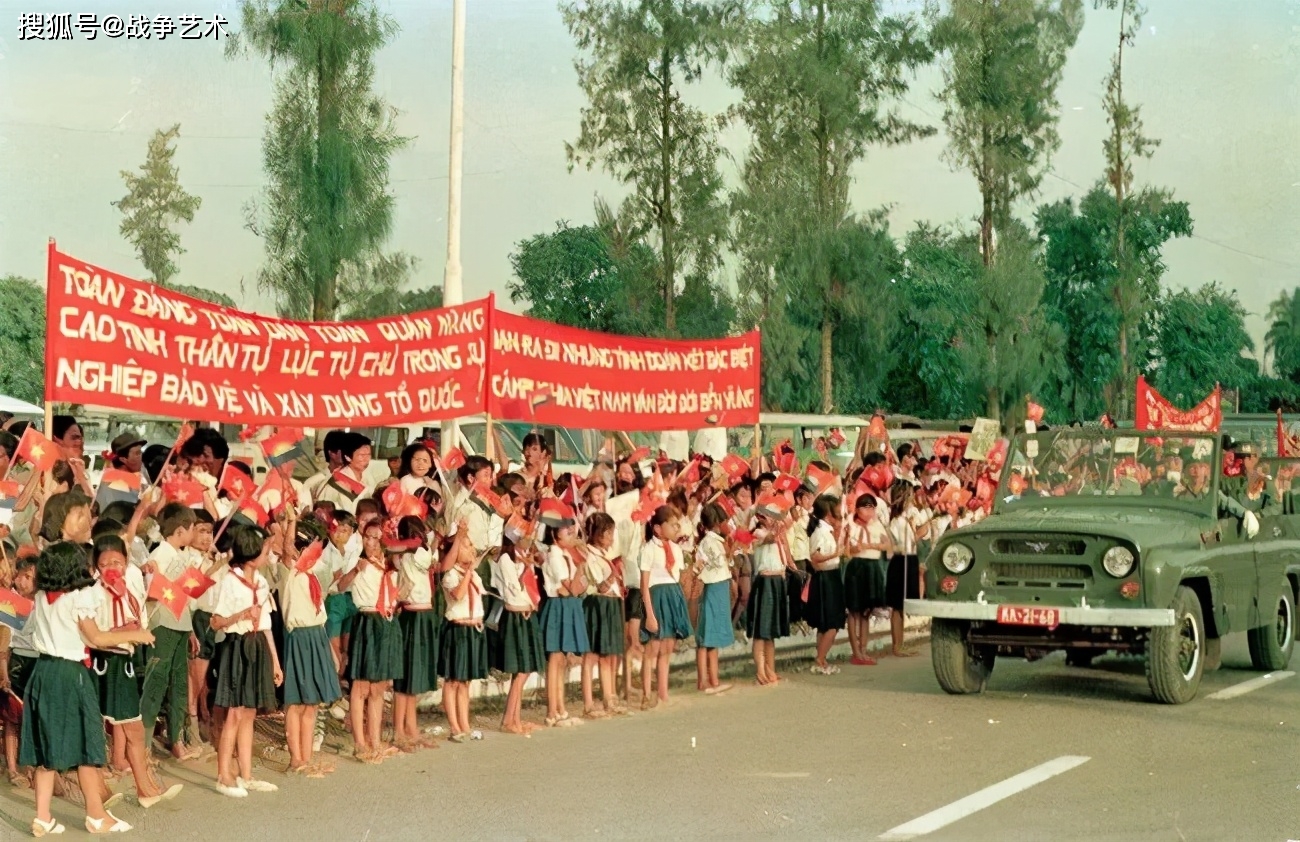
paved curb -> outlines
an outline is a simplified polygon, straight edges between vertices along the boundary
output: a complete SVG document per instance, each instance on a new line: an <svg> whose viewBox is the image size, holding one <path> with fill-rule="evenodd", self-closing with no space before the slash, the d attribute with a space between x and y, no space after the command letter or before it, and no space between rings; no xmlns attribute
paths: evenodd
<svg viewBox="0 0 1300 842"><path fill-rule="evenodd" d="M816 642L815 634L798 634L784 638L777 642L777 657L787 660L814 650ZM890 646L889 621L874 617L870 621L867 648L870 652L882 651ZM471 699L480 699L507 695L508 682L489 679L472 682L470 692ZM904 641L913 643L930 639L930 617L910 617L905 620ZM751 645L738 633L736 643L719 651L719 662L747 661L752 658ZM694 670L696 664L694 647L672 655L670 662L672 671ZM421 711L428 711L441 705L441 689L420 697L417 707ZM524 691L539 690L545 686L541 675L534 674L527 681ZM567 683L578 683L581 679L581 669L576 667L569 671ZM835 647L848 645L847 634L842 632L836 639Z"/></svg>

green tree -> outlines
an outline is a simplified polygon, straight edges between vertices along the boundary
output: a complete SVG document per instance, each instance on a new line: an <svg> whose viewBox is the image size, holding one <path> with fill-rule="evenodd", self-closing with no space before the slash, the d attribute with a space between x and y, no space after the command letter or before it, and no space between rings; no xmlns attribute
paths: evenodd
<svg viewBox="0 0 1300 842"><path fill-rule="evenodd" d="M744 21L739 53L727 76L743 97L730 113L748 128L752 143L742 168L742 186L732 203L743 262L740 285L749 312L769 332L777 318L800 318L821 336L813 348L820 363L820 407L826 413L836 404L835 382L864 386L857 378L836 378L834 367L837 329L873 316L859 326L875 330L853 337L880 352L889 336L872 284L891 278L898 251L877 213L858 219L848 206L852 172L873 145L892 145L930 134L934 130L902 119L894 105L909 89L908 72L933 57L910 16L881 16L876 3L826 0L768 0ZM792 359L773 359L775 350L802 355L808 348L798 327L765 343L765 362L789 376L805 366ZM843 258L849 253L871 270L861 271Z"/></svg>
<svg viewBox="0 0 1300 842"><path fill-rule="evenodd" d="M1133 348L1136 333L1156 299L1158 288L1152 289L1151 279L1144 273L1141 257L1129 241L1130 216L1140 208L1133 208L1133 159L1151 157L1160 141L1144 136L1140 108L1125 101L1123 87L1123 63L1125 48L1133 45L1145 8L1136 0L1097 0L1097 5L1119 10L1118 40L1110 72L1106 77L1103 104L1110 130L1103 143L1106 166L1106 179L1113 192L1116 210L1113 244L1115 270L1112 291L1117 318L1118 364L1110 389L1110 409L1117 417L1126 418L1132 414L1131 395L1141 350ZM1169 197L1146 192L1138 203L1147 207Z"/></svg>
<svg viewBox="0 0 1300 842"><path fill-rule="evenodd" d="M1284 290L1270 305L1268 312L1269 326L1265 336L1265 353L1271 358L1272 370L1278 377L1300 384L1300 287L1293 292Z"/></svg>
<svg viewBox="0 0 1300 842"><path fill-rule="evenodd" d="M900 296L897 359L890 372L884 391L886 408L894 412L944 419L967 417L980 411L969 343L961 330L975 311L975 280L981 268L974 238L922 223L907 235L903 255L905 264L898 283Z"/></svg>
<svg viewBox="0 0 1300 842"><path fill-rule="evenodd" d="M0 279L0 298L6 305L0 308L0 357L5 361L0 367L0 393L38 405L43 401L45 348L46 305L44 288L35 282L18 276L8 275Z"/></svg>
<svg viewBox="0 0 1300 842"><path fill-rule="evenodd" d="M1141 317L1126 341L1131 360L1144 372L1154 351L1156 329L1151 319L1166 268L1162 255L1163 245L1174 237L1190 236L1193 228L1187 203L1174 201L1168 192L1149 187L1125 197L1127 271L1132 275L1123 282L1114 249L1121 216L1114 194L1101 184L1077 202L1069 199L1041 206L1036 213L1037 232L1044 243L1044 268L1047 278L1044 301L1050 318L1065 334L1065 351L1059 376L1051 379L1046 397L1073 419L1093 419L1108 411L1118 417L1118 392L1132 392L1136 371L1122 377L1118 338L1123 315L1121 299L1114 291L1121 282L1133 285Z"/></svg>
<svg viewBox="0 0 1300 842"><path fill-rule="evenodd" d="M156 283L166 286L177 270L171 256L186 252L180 245L180 236L172 228L181 221L190 222L201 205L201 199L186 192L178 181L178 169L172 161L176 151L174 143L179 136L180 126L176 124L166 131L158 129L149 142L146 159L139 172L121 171L128 192L123 198L112 203L123 215L119 231L135 248L139 260Z"/></svg>
<svg viewBox="0 0 1300 842"><path fill-rule="evenodd" d="M1159 304L1158 329L1159 354L1154 369L1154 383L1161 392L1176 405L1187 407L1199 402L1218 384L1229 389L1241 389L1251 384L1258 376L1258 364L1246 354L1254 351L1254 346L1245 326L1245 309L1237 299L1235 292L1223 289L1215 282L1196 289L1165 293Z"/></svg>
<svg viewBox="0 0 1300 842"><path fill-rule="evenodd" d="M738 0L633 0L588 0L560 4L564 20L583 57L574 62L585 97L578 140L565 146L570 168L582 163L589 169L597 166L631 188L621 212L640 234L655 231L658 244L658 285L664 301L664 323L669 336L677 333L676 303L678 277L706 284L718 267L728 220L719 198L722 189L716 121L683 99L683 89L699 80L706 66L723 58L731 23L739 7Z"/></svg>
<svg viewBox="0 0 1300 842"><path fill-rule="evenodd" d="M930 0L927 8L933 46L943 55L943 86L939 94L949 140L948 161L974 174L981 197L979 220L979 251L985 269L994 269L999 235L1007 241L1016 200L1035 193L1060 141L1057 129L1059 110L1056 92L1068 54L1083 24L1082 0ZM1008 347L995 330L1004 320L1005 303L989 299L980 303L986 318L982 370L987 378L1018 371L1020 366L997 359L998 350ZM984 383L988 414L999 418L1010 383L993 379ZM994 296L1001 292L991 270L981 281L981 288ZM1025 292L1034 288L1030 273L1017 271L1010 274L1022 281ZM1033 311L1039 298L1021 300L1021 306ZM1036 329L1020 334L1022 342L1036 335ZM1028 250L1021 244L1017 260Z"/></svg>
<svg viewBox="0 0 1300 842"><path fill-rule="evenodd" d="M363 264L345 264L339 278L338 289L341 313L340 320L347 321L366 320L398 315L406 315L442 306L442 286L411 290L406 288L407 279L415 272L417 260L404 252L389 255L376 255Z"/></svg>
<svg viewBox="0 0 1300 842"><path fill-rule="evenodd" d="M241 30L227 42L227 56L252 55L282 68L275 84L275 98L264 141L264 164L270 184L262 200L247 207L248 227L265 241L268 261L259 274L259 285L275 295L282 316L320 321L333 320L339 310L365 306L360 302L340 301L340 280L348 275L382 274L411 261L380 253L392 229L394 199L388 188L389 157L408 142L396 133L393 109L372 91L374 54L396 34L398 26L369 0L244 0Z"/></svg>

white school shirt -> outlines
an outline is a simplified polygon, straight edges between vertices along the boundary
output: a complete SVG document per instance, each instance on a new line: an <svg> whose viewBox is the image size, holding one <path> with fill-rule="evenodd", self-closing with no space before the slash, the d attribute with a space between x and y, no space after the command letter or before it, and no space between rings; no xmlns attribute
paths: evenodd
<svg viewBox="0 0 1300 842"><path fill-rule="evenodd" d="M765 531L761 530L755 534L755 544L753 552L753 573L757 575L781 571L784 567L779 548L778 542L786 539L778 536L775 541L766 543L758 543L763 539Z"/></svg>
<svg viewBox="0 0 1300 842"><path fill-rule="evenodd" d="M156 571L172 581L178 580L193 561L187 551L177 549L165 541L157 546L149 557ZM188 598L179 619L168 609L156 604L149 612L150 629L162 628L185 633L192 633L192 611L194 600Z"/></svg>
<svg viewBox="0 0 1300 842"><path fill-rule="evenodd" d="M848 539L847 543L849 547L861 544L881 544L885 535L885 530L874 517L865 527L859 522L855 520L849 523L847 535ZM863 550L860 555L855 554L854 558L880 559L882 555L880 550Z"/></svg>
<svg viewBox="0 0 1300 842"><path fill-rule="evenodd" d="M840 557L833 527L828 521L820 521L809 538L810 548L810 556L833 554L832 558L820 563L815 564L814 568L819 571L826 571L838 569L840 565Z"/></svg>
<svg viewBox="0 0 1300 842"><path fill-rule="evenodd" d="M549 549L543 568L544 588L548 597L558 597L564 581L573 579L577 573L577 566L567 552L557 545L552 545ZM582 596L582 594L569 594L573 596Z"/></svg>
<svg viewBox="0 0 1300 842"><path fill-rule="evenodd" d="M229 618L251 607L255 604L260 608L255 630L253 622L245 619L223 629L225 635L244 634L271 629L271 614L274 609L270 586L265 577L258 571L249 572L241 568L230 568L228 575L224 576L219 586L219 590L213 612L214 616Z"/></svg>
<svg viewBox="0 0 1300 842"><path fill-rule="evenodd" d="M443 586L447 599L446 620L456 622L470 622L483 620L484 615L483 594L484 590L481 578L475 570L470 569L471 583L463 599L457 601L453 599L454 592L460 586L463 574L458 568L454 567L443 576Z"/></svg>
<svg viewBox="0 0 1300 842"><path fill-rule="evenodd" d="M891 521L889 531L893 541L895 554L906 556L915 556L917 551L915 530L912 523L906 513Z"/></svg>
<svg viewBox="0 0 1300 842"><path fill-rule="evenodd" d="M404 493L410 495L415 495L421 488L437 488L436 483L431 475L424 477L417 477L412 474L408 474L399 480L399 485Z"/></svg>
<svg viewBox="0 0 1300 842"><path fill-rule="evenodd" d="M388 586L392 588L392 594L390 598L395 600L397 591L394 571L384 571L374 563L367 563L353 580L351 591L354 602L358 610L365 611L377 611L380 594L380 590L383 577L388 576Z"/></svg>
<svg viewBox="0 0 1300 842"><path fill-rule="evenodd" d="M138 620L141 628L147 627L147 616L145 612L145 593L133 587L129 578L125 581L126 591L122 597L118 598L100 581L96 586L101 592L96 615L96 624L103 631L111 631L116 628ZM129 643L119 647L124 651L130 652L134 649Z"/></svg>
<svg viewBox="0 0 1300 842"><path fill-rule="evenodd" d="M215 609L219 584L228 573L230 569L223 560L215 569L206 574L212 579L214 584L197 599L194 606L195 610L207 611L211 615Z"/></svg>
<svg viewBox="0 0 1300 842"><path fill-rule="evenodd" d="M302 573L290 568L286 568L282 577L279 593L282 612L286 631L324 626L327 620L322 592L321 606L319 610L311 598L311 573Z"/></svg>
<svg viewBox="0 0 1300 842"><path fill-rule="evenodd" d="M80 621L86 619L96 620L104 591L97 586L94 585L64 594L51 603L47 600L45 592L37 592L33 610L24 632L30 634L32 649L39 654L80 662L88 656L88 649L79 629Z"/></svg>
<svg viewBox="0 0 1300 842"><path fill-rule="evenodd" d="M322 554L322 561L327 564L326 585L327 583L326 595L334 595L340 593L336 579L349 573L356 567L362 552L362 540L359 533L355 532L340 551L332 542L328 542ZM351 592L350 587L342 592Z"/></svg>
<svg viewBox="0 0 1300 842"><path fill-rule="evenodd" d="M644 524L638 524L630 520L616 522L616 545L622 558L626 560L631 559L639 559L641 551L645 543L645 529ZM625 589L640 589L640 572L638 563L625 563L623 573L623 584Z"/></svg>
<svg viewBox="0 0 1300 842"><path fill-rule="evenodd" d="M641 573L650 573L649 584L652 587L663 584L674 584L679 582L685 560L680 548L654 537L642 547L638 565ZM666 551L670 546L675 562L672 570L668 571Z"/></svg>
<svg viewBox="0 0 1300 842"><path fill-rule="evenodd" d="M730 580L732 575L731 570L731 562L726 551L725 541L722 536L715 532L708 532L700 541L696 551L696 564L702 569L698 578L701 583L706 585Z"/></svg>
<svg viewBox="0 0 1300 842"><path fill-rule="evenodd" d="M35 631L35 623L33 622L34 610L33 614L29 614L21 631L14 631L11 635L10 649L13 654L35 659L40 655L35 649L32 638Z"/></svg>
<svg viewBox="0 0 1300 842"><path fill-rule="evenodd" d="M788 546L790 550L792 560L796 562L810 560L810 538L807 529L811 514L799 507L798 513L786 535Z"/></svg>
<svg viewBox="0 0 1300 842"><path fill-rule="evenodd" d="M410 591L403 605L415 609L426 609L432 607L433 596L430 570L435 560L434 555L427 549L422 547L413 552L404 554L398 559L397 568L410 584Z"/></svg>
<svg viewBox="0 0 1300 842"><path fill-rule="evenodd" d="M497 576L496 583L496 588L510 610L527 611L534 609L531 599L522 583L522 576L526 567L525 563L516 561L508 554L502 553L494 567L494 572Z"/></svg>
<svg viewBox="0 0 1300 842"><path fill-rule="evenodd" d="M695 550L696 538L696 533L695 524L692 518L684 516L676 519L679 535L675 542L678 549L687 554L693 554Z"/></svg>
<svg viewBox="0 0 1300 842"><path fill-rule="evenodd" d="M614 573L614 566L609 555L613 550L603 550L593 547L588 547L585 558L588 576L588 594L599 594L598 586ZM622 582L614 581L612 588L603 596L616 597L623 597L623 591Z"/></svg>
<svg viewBox="0 0 1300 842"><path fill-rule="evenodd" d="M335 489L330 487L329 483L332 473L319 488L314 498L313 503L326 502L333 502L336 508L354 515L357 503L361 499L373 496L374 487L363 476L359 476L350 468L345 466L341 470L350 478L364 485L362 492L355 498L350 498L345 494Z"/></svg>

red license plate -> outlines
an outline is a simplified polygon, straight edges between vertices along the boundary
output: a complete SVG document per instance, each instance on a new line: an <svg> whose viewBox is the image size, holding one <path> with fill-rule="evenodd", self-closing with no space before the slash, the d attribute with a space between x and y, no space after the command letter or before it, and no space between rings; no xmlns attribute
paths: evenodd
<svg viewBox="0 0 1300 842"><path fill-rule="evenodd" d="M997 608L997 622L1005 624L1053 628L1059 625L1059 610L1054 608L1026 607L1001 605Z"/></svg>

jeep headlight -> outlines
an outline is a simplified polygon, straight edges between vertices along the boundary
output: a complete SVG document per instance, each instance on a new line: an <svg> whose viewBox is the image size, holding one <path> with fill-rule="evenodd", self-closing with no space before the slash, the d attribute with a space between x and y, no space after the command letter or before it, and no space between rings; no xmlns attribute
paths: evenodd
<svg viewBox="0 0 1300 842"><path fill-rule="evenodd" d="M1135 556L1130 550L1121 546L1116 546L1108 550L1105 554L1102 561L1103 566L1108 573L1117 578L1123 578L1132 572L1135 562Z"/></svg>
<svg viewBox="0 0 1300 842"><path fill-rule="evenodd" d="M970 568L974 558L973 550L961 543L953 543L944 549L941 559L944 566L951 572L957 574L963 573Z"/></svg>

